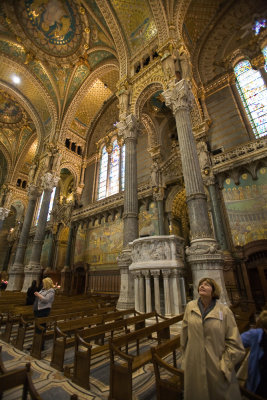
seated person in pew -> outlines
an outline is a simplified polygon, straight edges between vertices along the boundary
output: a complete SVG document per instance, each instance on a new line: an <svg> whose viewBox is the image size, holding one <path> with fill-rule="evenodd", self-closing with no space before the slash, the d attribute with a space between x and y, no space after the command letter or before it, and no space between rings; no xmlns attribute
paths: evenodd
<svg viewBox="0 0 267 400"><path fill-rule="evenodd" d="M249 329L248 331L242 333L241 336L242 341L245 348L250 348L250 352L248 360L248 376L245 387L250 391L264 398L267 398L267 309L261 312L256 324L256 328Z"/></svg>
<svg viewBox="0 0 267 400"><path fill-rule="evenodd" d="M181 336L181 344L183 355L182 365L181 367L184 371L184 400L241 400L241 396L238 383L235 374L234 367L243 358L245 353L240 336L232 311L225 305L219 302L220 293L220 289L216 282L210 278L203 278L199 281L198 288L199 298L188 303L186 308L182 325Z"/></svg>

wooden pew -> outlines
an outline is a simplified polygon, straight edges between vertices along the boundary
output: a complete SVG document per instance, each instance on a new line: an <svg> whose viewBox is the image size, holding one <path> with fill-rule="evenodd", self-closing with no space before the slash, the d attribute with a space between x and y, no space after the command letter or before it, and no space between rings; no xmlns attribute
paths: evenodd
<svg viewBox="0 0 267 400"><path fill-rule="evenodd" d="M184 373L182 369L177 368L177 364L176 353L180 346L180 335L178 335L160 345L156 347L152 347L151 350L156 382L157 400L179 400L183 398L184 380ZM172 354L172 365L163 358Z"/></svg>
<svg viewBox="0 0 267 400"><path fill-rule="evenodd" d="M23 350L24 341L25 341L26 332L32 331L34 335L34 327L43 323L47 324L47 329L51 329L52 324L54 330L54 323L58 321L64 321L71 320L87 316L94 315L99 315L115 311L115 306L109 306L111 307L93 309L89 308L89 309L84 308L84 311L74 312L71 308L68 313L64 313L53 315L53 314L47 317L40 318L31 320L25 320L23 315L19 317L17 333L16 339L14 340L13 344L18 350Z"/></svg>
<svg viewBox="0 0 267 400"><path fill-rule="evenodd" d="M112 339L116 331L118 335L129 333L131 326L134 326L134 331L145 328L147 318L148 319L155 318L158 324L158 314L155 312L144 314L117 321L103 325L84 330L76 333L75 345L74 364L71 364L65 367L64 372L64 376L71 377L71 371L73 368L73 374L72 381L86 389L90 389L90 375L91 361L92 357L109 350L109 341L102 342L93 348L90 342L103 336L108 334Z"/></svg>
<svg viewBox="0 0 267 400"><path fill-rule="evenodd" d="M137 313L134 309L130 309L111 313L103 314L96 319L95 322L91 322L85 318L74 321L68 321L65 323L59 323L55 325L54 332L54 336L52 356L50 365L55 368L61 371L63 370L64 359L65 353L65 349L71 347L75 345L75 331L87 328L92 325L101 325L108 321L121 320L125 315L132 314L136 315ZM100 339L100 333L99 336Z"/></svg>
<svg viewBox="0 0 267 400"><path fill-rule="evenodd" d="M153 339L152 335L156 335L157 344L161 344L162 341L170 339L170 326L183 320L183 314L177 316L156 324L128 334L115 339L110 339L110 391L109 400L132 400L132 374L147 363L152 361L152 354L150 349L140 352L140 341L150 338ZM128 345L134 343L136 346L136 355L128 354ZM126 348L123 352L122 348ZM115 357L117 358L115 362Z"/></svg>

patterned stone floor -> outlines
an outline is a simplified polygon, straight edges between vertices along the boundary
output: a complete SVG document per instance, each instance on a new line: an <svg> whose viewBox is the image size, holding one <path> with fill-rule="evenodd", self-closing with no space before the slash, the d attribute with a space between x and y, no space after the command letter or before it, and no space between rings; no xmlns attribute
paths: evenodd
<svg viewBox="0 0 267 400"><path fill-rule="evenodd" d="M0 345L2 345L2 355L5 367L11 369L23 366L29 361L31 364L32 376L35 387L44 400L68 400L71 394L77 394L79 400L104 400L108 399L109 391L109 364L107 361L107 353L96 358L93 362L90 381L91 385L90 392L84 389L75 384L61 373L50 366L50 355L51 349L44 352L44 358L41 360L37 360L30 356L29 352L23 352L18 350L11 345L0 340ZM156 400L154 372L152 364L148 364L136 372L133 376L133 400ZM17 400L20 398L21 388L16 388L4 393L3 400ZM67 360L71 355L68 350L66 353Z"/></svg>

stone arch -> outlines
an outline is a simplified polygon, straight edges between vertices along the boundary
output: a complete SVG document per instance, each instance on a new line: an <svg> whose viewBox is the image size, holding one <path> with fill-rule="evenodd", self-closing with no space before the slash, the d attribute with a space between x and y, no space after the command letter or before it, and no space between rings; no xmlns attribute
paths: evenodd
<svg viewBox="0 0 267 400"><path fill-rule="evenodd" d="M164 90L164 85L163 80L158 80L157 82L153 79L150 84L146 82L143 87L141 86L138 88L139 90L133 93L131 109L132 111L136 116L136 117L140 119L144 105L149 98L155 93L160 90Z"/></svg>
<svg viewBox="0 0 267 400"><path fill-rule="evenodd" d="M78 91L69 106L65 115L62 123L62 127L60 132L60 136L59 140L62 142L64 141L69 127L71 124L77 110L81 102L85 95L93 84L95 79L99 78L103 74L115 69L118 69L118 62L114 60L102 65L90 74Z"/></svg>

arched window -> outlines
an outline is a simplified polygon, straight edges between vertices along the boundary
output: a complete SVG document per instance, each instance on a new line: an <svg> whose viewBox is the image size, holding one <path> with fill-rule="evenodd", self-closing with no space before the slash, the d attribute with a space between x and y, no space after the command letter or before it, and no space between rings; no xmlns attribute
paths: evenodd
<svg viewBox="0 0 267 400"><path fill-rule="evenodd" d="M101 155L99 175L97 200L100 200L104 198L115 194L119 192L124 190L125 162L125 145L120 147L116 138L112 144L112 150L109 155L107 151L106 146L103 147Z"/></svg>
<svg viewBox="0 0 267 400"><path fill-rule="evenodd" d="M237 64L234 68L236 79L236 85L244 106L256 138L257 138L267 135L267 92L265 84L263 79L259 71L253 69L249 61L247 60L243 60Z"/></svg>
<svg viewBox="0 0 267 400"><path fill-rule="evenodd" d="M54 187L52 191L51 197L50 200L48 213L47 220L48 222L50 219L50 213L53 207L54 198L55 198L56 187ZM39 218L40 214L41 206L42 206L43 196L44 192L43 192L40 199L39 203L38 210L36 218L36 222L35 225L39 224L38 223Z"/></svg>

